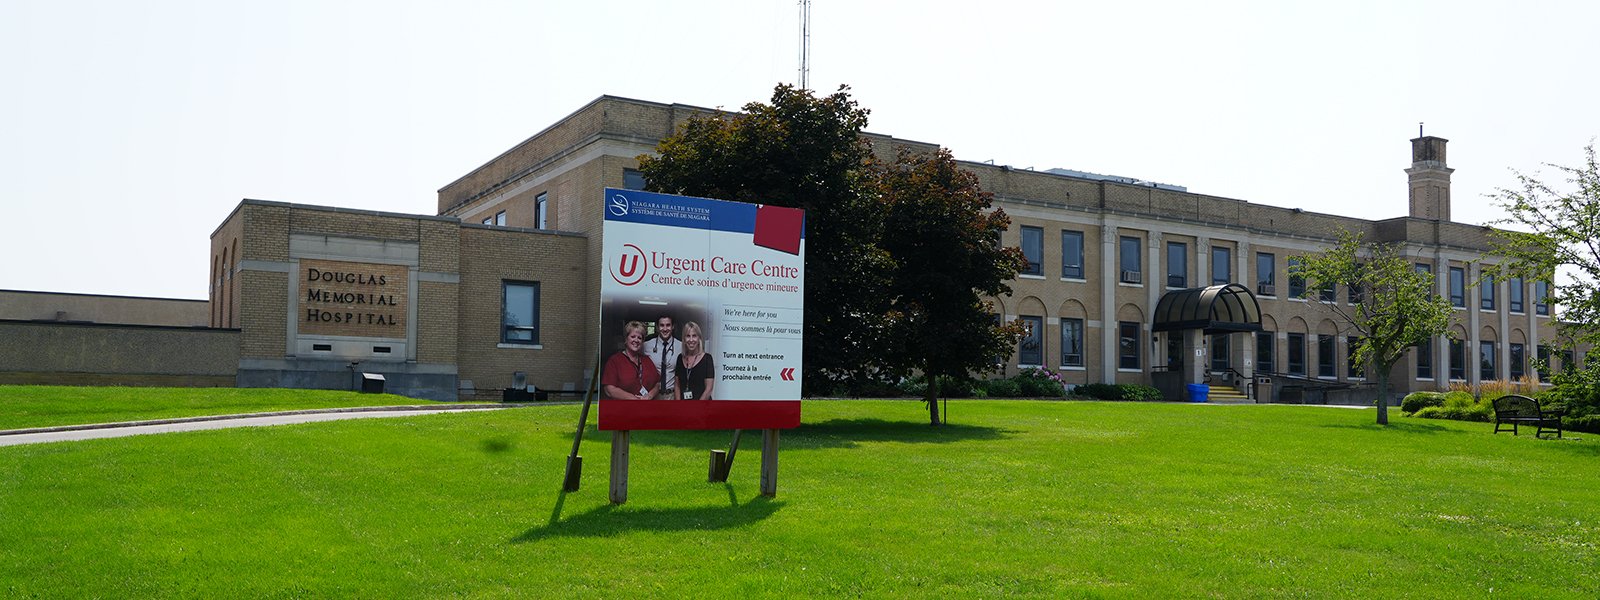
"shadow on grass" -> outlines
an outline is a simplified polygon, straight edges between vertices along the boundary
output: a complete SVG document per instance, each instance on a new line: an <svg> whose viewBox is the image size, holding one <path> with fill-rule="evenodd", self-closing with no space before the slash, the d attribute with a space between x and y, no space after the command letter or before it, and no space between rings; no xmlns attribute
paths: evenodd
<svg viewBox="0 0 1600 600"><path fill-rule="evenodd" d="M836 419L817 423L806 423L795 429L783 430L780 436L780 447L785 450L853 448L864 442L945 443L980 440L1001 440L1016 434L1015 430L964 424L947 424L934 428L925 422L895 421L876 419ZM633 433L629 443L645 446L661 446L714 449L728 447L732 437L727 429L702 431L646 431ZM745 430L740 445L741 450L760 451L761 438L758 430ZM610 434L591 427L585 434L585 440L609 442ZM568 441L573 435L569 432L561 435Z"/></svg>
<svg viewBox="0 0 1600 600"><path fill-rule="evenodd" d="M514 544L529 543L552 537L608 537L636 531L668 532L718 530L746 526L768 518L783 506L782 502L759 496L754 500L740 504L731 485L727 486L730 506L683 508L656 508L637 510L626 510L616 505L607 504L567 518L561 519L561 510L567 494L563 491L558 498L550 519L545 525L531 528L508 541Z"/></svg>
<svg viewBox="0 0 1600 600"><path fill-rule="evenodd" d="M1376 431L1384 431L1413 434L1422 434L1429 435L1442 433L1461 434L1469 433L1470 431L1433 424L1398 422L1392 421L1387 425L1378 425L1374 423L1352 424L1324 424L1319 427Z"/></svg>

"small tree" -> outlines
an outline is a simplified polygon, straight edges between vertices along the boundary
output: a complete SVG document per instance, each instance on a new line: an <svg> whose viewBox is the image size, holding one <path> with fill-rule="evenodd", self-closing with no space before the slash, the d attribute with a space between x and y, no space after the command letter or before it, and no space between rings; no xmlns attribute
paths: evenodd
<svg viewBox="0 0 1600 600"><path fill-rule="evenodd" d="M1325 252L1301 256L1297 265L1291 266L1291 276L1303 277L1307 282L1305 298L1316 298L1317 288L1342 285L1365 291L1353 308L1335 302L1319 302L1322 306L1336 315L1346 331L1354 331L1360 337L1352 351L1352 364L1370 365L1378 383L1377 424L1386 425L1391 371L1410 348L1447 332L1452 312L1449 302L1433 293L1433 276L1415 270L1410 261L1400 254L1400 245L1387 243L1363 243L1360 235L1341 230L1337 244Z"/></svg>
<svg viewBox="0 0 1600 600"><path fill-rule="evenodd" d="M1585 147L1582 167L1546 164L1564 174L1570 190L1559 190L1538 177L1514 171L1519 188L1500 188L1492 197L1508 216L1494 223L1519 229L1494 229L1495 245L1489 254L1500 262L1485 269L1499 281L1515 277L1528 281L1547 282L1550 294L1541 300L1550 303L1553 314L1559 305L1558 345L1577 352L1581 346L1591 349L1582 372L1569 372L1567 364L1555 375L1556 393L1574 419L1600 413L1600 369L1593 349L1600 346L1600 166L1592 143Z"/></svg>
<svg viewBox="0 0 1600 600"><path fill-rule="evenodd" d="M975 174L960 168L946 148L935 152L918 154L902 149L895 163L883 172L880 187L887 212L881 245L894 260L889 319L895 371L901 373L920 368L927 381L925 397L932 426L942 424L937 402L942 378L968 379L970 372L994 369L995 356L1009 356L1020 334L1019 325L995 322L992 305L981 297L1011 293L1008 284L1027 263L1019 248L1002 248L997 242L1011 221L1002 209L991 210L992 194L981 190Z"/></svg>
<svg viewBox="0 0 1600 600"><path fill-rule="evenodd" d="M1561 171L1573 187L1571 191L1559 191L1536 177L1514 171L1520 189L1501 188L1491 196L1508 216L1494 223L1526 230L1495 229L1492 234L1496 239L1491 255L1503 261L1487 268L1497 279L1519 277L1527 281L1544 281L1550 284L1549 301L1561 307L1558 326L1566 338L1589 347L1600 346L1600 172L1593 144L1585 147L1585 162L1582 168L1548 165Z"/></svg>

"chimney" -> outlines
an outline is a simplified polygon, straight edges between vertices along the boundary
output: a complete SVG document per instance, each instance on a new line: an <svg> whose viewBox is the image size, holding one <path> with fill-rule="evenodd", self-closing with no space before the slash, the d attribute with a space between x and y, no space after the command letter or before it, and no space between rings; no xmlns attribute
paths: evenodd
<svg viewBox="0 0 1600 600"><path fill-rule="evenodd" d="M1411 140L1413 160L1412 166L1405 171L1409 177L1410 199L1410 217L1442 221L1450 221L1450 177L1453 169L1446 167L1446 139L1432 136L1423 136Z"/></svg>

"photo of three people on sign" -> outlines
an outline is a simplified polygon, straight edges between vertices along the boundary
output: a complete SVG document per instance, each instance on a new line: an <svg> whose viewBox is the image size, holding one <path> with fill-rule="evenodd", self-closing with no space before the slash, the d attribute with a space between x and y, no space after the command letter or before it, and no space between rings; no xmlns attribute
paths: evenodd
<svg viewBox="0 0 1600 600"><path fill-rule="evenodd" d="M649 333L647 324L637 320L625 322L622 330L621 349L605 361L601 373L602 399L624 400L713 400L715 377L714 361L706 351L706 342L701 325L693 320L682 323L682 340L673 337L676 327L673 317L664 315L655 320L655 333Z"/></svg>

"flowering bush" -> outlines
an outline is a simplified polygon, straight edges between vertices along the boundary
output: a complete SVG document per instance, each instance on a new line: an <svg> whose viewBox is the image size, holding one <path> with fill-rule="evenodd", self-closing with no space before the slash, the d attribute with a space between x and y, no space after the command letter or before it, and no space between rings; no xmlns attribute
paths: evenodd
<svg viewBox="0 0 1600 600"><path fill-rule="evenodd" d="M1023 367L1018 375L1013 378L1017 383L1023 396L1060 398L1065 396L1067 382L1056 372L1046 369L1031 367Z"/></svg>

